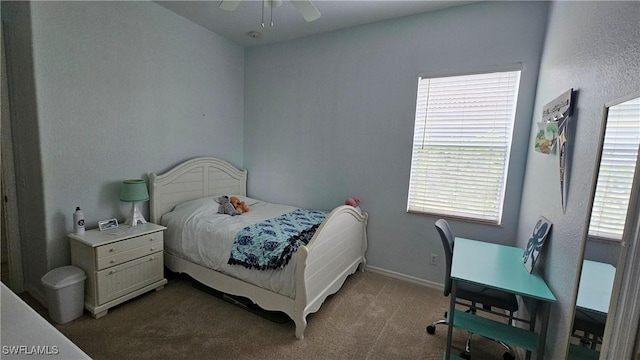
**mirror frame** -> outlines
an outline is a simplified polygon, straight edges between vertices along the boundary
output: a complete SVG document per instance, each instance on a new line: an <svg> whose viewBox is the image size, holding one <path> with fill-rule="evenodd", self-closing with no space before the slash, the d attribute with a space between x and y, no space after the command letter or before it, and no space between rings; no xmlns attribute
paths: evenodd
<svg viewBox="0 0 640 360"><path fill-rule="evenodd" d="M640 282L634 280L640 278L640 248L639 244L640 226L640 202L638 198L640 194L640 156L638 156L636 163L623 234L621 242L612 292L610 305L605 326L605 330L600 350L600 359L621 358L630 358L634 349L640 317L640 309L632 305L640 303ZM636 91L627 95L604 104L602 120L599 136L599 142L590 195L590 208L585 218L581 254L576 278L574 300L571 316L571 329L574 320L582 270L593 206L602 157L604 140L608 120L609 108L636 98L640 97L640 91ZM624 316L616 310L620 308L628 310ZM567 358L569 354L570 340L567 344ZM568 336L572 337L572 331Z"/></svg>
<svg viewBox="0 0 640 360"><path fill-rule="evenodd" d="M636 167L623 235L614 284L612 291L612 296L604 333L600 359L619 359L632 358L635 347L638 330L640 323L640 307L636 306L640 303L640 277L640 198L640 171L640 154L636 162ZM640 97L640 92L636 92L633 98ZM617 309L624 309L626 313L618 312Z"/></svg>

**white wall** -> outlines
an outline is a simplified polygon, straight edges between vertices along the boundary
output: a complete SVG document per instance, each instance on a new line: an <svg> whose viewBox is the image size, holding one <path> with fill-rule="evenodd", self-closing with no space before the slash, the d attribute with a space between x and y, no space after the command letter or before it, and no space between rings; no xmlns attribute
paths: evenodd
<svg viewBox="0 0 640 360"><path fill-rule="evenodd" d="M529 150L531 154L528 158L518 230L518 245L522 247L529 237L537 217L542 214L554 223L550 239L546 243L540 268L558 301L558 305L552 307L551 316L554 325L549 327L547 358L556 359L564 358L571 321L575 280L577 275L577 265L581 260L582 239L586 229L584 225L590 206L589 202L594 170L604 103L640 89L640 2L554 2L551 8L547 33L540 70L533 122L538 121L544 105L572 87L577 93L574 114L571 119L569 136L572 152L570 156L568 196L566 213L562 213L559 187L558 156L544 156ZM531 132L529 149L533 148L534 131Z"/></svg>
<svg viewBox="0 0 640 360"><path fill-rule="evenodd" d="M237 45L151 2L49 2L3 3L3 21L7 21L9 42L7 52L15 60L10 68L11 97L20 104L14 120L18 125L21 170L18 175L26 184L21 188L23 241L27 285L40 288L40 276L50 269L70 262L67 234L72 231L71 215L77 205L83 208L89 227L96 227L99 220L115 217L122 219L127 215L130 205L118 202L119 186L123 178L146 178L149 172L161 172L188 158L205 155L220 157L242 167L243 145L243 91L244 49ZM148 216L146 203L143 212Z"/></svg>
<svg viewBox="0 0 640 360"><path fill-rule="evenodd" d="M520 206L521 186L526 160L539 62L545 33L548 2L487 2L358 27L273 45L247 49L245 60L245 166L249 169L248 191L251 196L308 207L329 209L344 202L345 197L354 195L362 198L361 207L370 214L368 229L369 248L367 252L368 264L441 285L444 275L443 251L434 224L436 218L405 213L409 179L418 74L440 75L471 72L497 65L524 64L510 167L503 227L498 227L451 221L452 228L456 235L509 244L514 243ZM431 252L440 255L440 266L427 265Z"/></svg>

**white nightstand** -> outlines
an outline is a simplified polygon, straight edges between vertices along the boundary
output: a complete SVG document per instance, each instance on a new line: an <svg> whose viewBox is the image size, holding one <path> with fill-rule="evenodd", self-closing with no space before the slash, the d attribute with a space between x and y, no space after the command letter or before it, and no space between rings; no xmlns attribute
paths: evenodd
<svg viewBox="0 0 640 360"><path fill-rule="evenodd" d="M168 281L164 278L163 253L163 231L166 227L150 223L145 223L132 227L125 225L112 230L101 231L97 229L89 230L80 235L69 233L71 252L71 264L84 270L87 276L85 284L85 308L91 312L96 319L107 314L108 309L132 298L154 289L161 290Z"/></svg>

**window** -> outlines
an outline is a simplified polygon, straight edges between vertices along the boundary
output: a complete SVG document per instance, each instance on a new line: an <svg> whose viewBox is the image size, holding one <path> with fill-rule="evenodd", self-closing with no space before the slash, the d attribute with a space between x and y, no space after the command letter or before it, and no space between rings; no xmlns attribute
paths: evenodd
<svg viewBox="0 0 640 360"><path fill-rule="evenodd" d="M412 158L407 211L468 219L494 224L501 223L507 171L519 85L520 70L447 77L419 78L417 96Z"/></svg>
<svg viewBox="0 0 640 360"><path fill-rule="evenodd" d="M591 217L589 228L589 236L620 241L623 234L640 143L640 98L636 98L608 108L606 127Z"/></svg>

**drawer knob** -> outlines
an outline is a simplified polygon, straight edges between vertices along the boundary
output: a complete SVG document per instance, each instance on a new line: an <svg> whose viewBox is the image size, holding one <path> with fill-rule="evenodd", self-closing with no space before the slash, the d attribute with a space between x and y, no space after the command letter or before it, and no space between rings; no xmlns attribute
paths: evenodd
<svg viewBox="0 0 640 360"><path fill-rule="evenodd" d="M116 271L112 270L108 273L110 274L114 274L115 272Z"/></svg>
<svg viewBox="0 0 640 360"><path fill-rule="evenodd" d="M111 263L115 263L118 261L115 259L113 259L109 262Z"/></svg>
<svg viewBox="0 0 640 360"><path fill-rule="evenodd" d="M110 252L114 252L114 248L110 248L109 251Z"/></svg>
<svg viewBox="0 0 640 360"><path fill-rule="evenodd" d="M156 249L152 247L151 246L150 251L154 251Z"/></svg>
<svg viewBox="0 0 640 360"><path fill-rule="evenodd" d="M152 237L148 240L151 242L152 242L156 239Z"/></svg>

